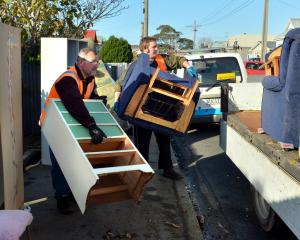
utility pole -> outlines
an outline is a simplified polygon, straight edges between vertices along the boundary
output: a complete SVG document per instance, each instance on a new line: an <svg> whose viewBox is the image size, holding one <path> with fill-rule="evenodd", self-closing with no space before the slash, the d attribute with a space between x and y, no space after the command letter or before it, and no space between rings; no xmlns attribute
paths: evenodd
<svg viewBox="0 0 300 240"><path fill-rule="evenodd" d="M265 57L267 42L268 23L268 0L265 0L264 5L264 14L263 29L262 38L261 55L261 60L264 61L265 61Z"/></svg>
<svg viewBox="0 0 300 240"><path fill-rule="evenodd" d="M148 0L144 0L144 6L143 11L144 17L143 32L143 37L144 37L148 36Z"/></svg>
<svg viewBox="0 0 300 240"><path fill-rule="evenodd" d="M186 26L190 28L191 26L193 33L194 31L193 36L193 49L195 49L196 43L196 33L198 30L198 28L202 25L198 25L197 26L196 21L194 21L194 25L190 26L192 25Z"/></svg>
<svg viewBox="0 0 300 240"><path fill-rule="evenodd" d="M141 22L141 34L140 38L143 38L144 34L144 22Z"/></svg>

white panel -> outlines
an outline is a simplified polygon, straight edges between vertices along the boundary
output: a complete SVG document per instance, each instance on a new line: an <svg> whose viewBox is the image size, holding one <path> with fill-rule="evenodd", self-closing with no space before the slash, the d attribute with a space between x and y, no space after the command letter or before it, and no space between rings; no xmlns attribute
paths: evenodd
<svg viewBox="0 0 300 240"><path fill-rule="evenodd" d="M265 155L254 146L246 140L232 128L228 126L222 120L221 125L221 146L228 156L257 190L272 207L277 214L278 214L294 233L300 239L300 183L294 179L283 170L276 165Z"/></svg>
<svg viewBox="0 0 300 240"><path fill-rule="evenodd" d="M134 165L122 166L114 167L98 168L94 169L94 174L95 172L98 176L99 175L110 173L118 173L123 172L134 171L138 170L144 172L153 172L152 168L147 164L138 164Z"/></svg>
<svg viewBox="0 0 300 240"><path fill-rule="evenodd" d="M67 38L41 38L41 110L45 109L44 108L44 103L46 99L53 84L56 80L63 72L67 70ZM47 165L51 165L49 153L49 146L43 134L41 136L42 155L41 158L43 164Z"/></svg>
<svg viewBox="0 0 300 240"><path fill-rule="evenodd" d="M41 41L41 90L42 104L47 96L52 86L55 81L67 68L67 38L42 38Z"/></svg>

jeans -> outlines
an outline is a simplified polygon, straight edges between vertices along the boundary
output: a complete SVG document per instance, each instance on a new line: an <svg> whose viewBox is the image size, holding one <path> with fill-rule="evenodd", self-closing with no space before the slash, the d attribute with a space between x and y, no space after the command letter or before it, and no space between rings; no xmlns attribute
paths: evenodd
<svg viewBox="0 0 300 240"><path fill-rule="evenodd" d="M51 172L52 180L52 184L55 191L55 198L68 196L69 195L71 194L71 191L67 182L62 172L54 155L50 147L49 149L51 162L52 164Z"/></svg>
<svg viewBox="0 0 300 240"><path fill-rule="evenodd" d="M153 132L155 136L159 151L158 168L161 169L165 170L169 170L173 169L173 166L171 157L171 153L170 136L168 135L163 134L159 133L153 131L142 127L134 126L134 141L135 145L139 151L148 163L149 157L149 150L151 137Z"/></svg>

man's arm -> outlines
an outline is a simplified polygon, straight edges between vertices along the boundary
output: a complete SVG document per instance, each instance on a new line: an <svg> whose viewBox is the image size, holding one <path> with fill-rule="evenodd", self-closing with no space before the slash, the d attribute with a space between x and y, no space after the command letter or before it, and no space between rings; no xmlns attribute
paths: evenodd
<svg viewBox="0 0 300 240"><path fill-rule="evenodd" d="M169 70L174 70L180 68L188 68L190 66L186 58L184 57L177 56L173 55L165 55L164 58L166 65Z"/></svg>
<svg viewBox="0 0 300 240"><path fill-rule="evenodd" d="M55 84L55 87L62 101L66 108L69 112L77 121L83 125L83 126L88 127L95 124L95 120L90 115L84 104L77 85L73 78L69 77L64 77L66 78L59 81L59 82Z"/></svg>
<svg viewBox="0 0 300 240"><path fill-rule="evenodd" d="M188 60L184 57L177 56L173 55L169 55L165 56L165 62L167 66L168 70L174 70L180 68L186 68L187 70L187 72L190 76L195 77L197 76L196 70L193 66L189 64Z"/></svg>

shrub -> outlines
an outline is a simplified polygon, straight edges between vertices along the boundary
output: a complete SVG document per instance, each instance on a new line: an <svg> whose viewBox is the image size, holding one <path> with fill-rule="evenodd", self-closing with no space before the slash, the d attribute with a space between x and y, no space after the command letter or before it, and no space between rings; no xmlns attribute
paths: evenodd
<svg viewBox="0 0 300 240"><path fill-rule="evenodd" d="M104 62L115 63L126 62L128 63L132 61L133 56L131 47L126 40L122 38L118 38L114 36L110 36L108 40L104 42L100 50L99 55L100 53L100 57Z"/></svg>

